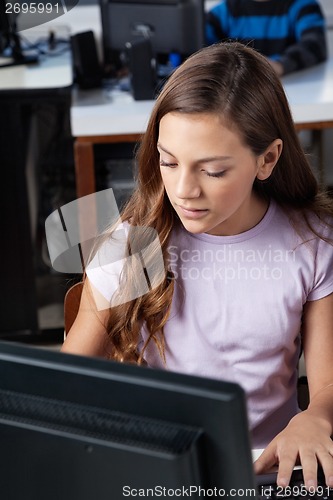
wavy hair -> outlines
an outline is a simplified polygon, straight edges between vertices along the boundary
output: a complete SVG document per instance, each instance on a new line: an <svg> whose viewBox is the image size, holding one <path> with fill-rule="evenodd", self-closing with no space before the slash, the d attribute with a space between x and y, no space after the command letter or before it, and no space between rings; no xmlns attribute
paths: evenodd
<svg viewBox="0 0 333 500"><path fill-rule="evenodd" d="M300 144L294 125L288 103L281 83L268 61L254 50L236 42L216 44L205 48L188 58L171 76L158 96L145 133L137 151L137 187L122 213L121 218L130 222L130 227L153 227L159 235L165 266L165 278L158 286L142 296L112 308L107 327L111 342L111 355L113 359L138 363L143 363L146 345L153 340L164 358L164 344L163 327L168 319L173 293L173 282L168 271L168 245L172 229L180 223L165 193L160 172L157 146L160 118L171 112L188 114L209 113L221 116L227 125L236 126L244 142L256 156L261 155L275 139L280 138L283 142L282 153L269 179L263 183L255 179L254 186L259 195L267 199L273 199L286 210L299 213L313 232L318 235L313 225L313 213L322 221L333 214L332 201L319 190L318 184ZM123 271L122 283L125 290L128 283L135 279L135 269L129 267ZM143 349L138 350L139 334L144 323L149 334L148 339Z"/></svg>

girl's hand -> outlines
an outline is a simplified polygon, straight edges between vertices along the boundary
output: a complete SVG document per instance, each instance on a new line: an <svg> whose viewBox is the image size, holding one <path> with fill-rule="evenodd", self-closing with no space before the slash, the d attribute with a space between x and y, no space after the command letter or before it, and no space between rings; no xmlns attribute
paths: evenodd
<svg viewBox="0 0 333 500"><path fill-rule="evenodd" d="M321 465L324 472L327 486L333 487L333 442L330 437L330 432L328 428L327 422L305 410L293 417L285 429L274 438L254 464L256 474L264 473L275 465L278 465L277 485L284 487L289 485L292 471L296 463L301 463L303 470L304 483L307 488L317 488L317 473L318 463Z"/></svg>

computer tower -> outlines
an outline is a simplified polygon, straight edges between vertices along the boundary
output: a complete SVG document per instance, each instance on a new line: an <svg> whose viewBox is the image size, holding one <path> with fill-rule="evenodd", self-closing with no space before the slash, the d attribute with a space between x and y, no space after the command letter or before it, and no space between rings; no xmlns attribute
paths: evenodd
<svg viewBox="0 0 333 500"><path fill-rule="evenodd" d="M102 69L99 61L95 39L92 31L87 31L72 36L71 40L75 80L81 89L87 89L99 87L101 86L102 78Z"/></svg>
<svg viewBox="0 0 333 500"><path fill-rule="evenodd" d="M126 50L131 82L131 86L132 94L135 100L149 100L154 99L156 88L156 62L154 57L149 39L144 39L133 42L128 42L126 45Z"/></svg>

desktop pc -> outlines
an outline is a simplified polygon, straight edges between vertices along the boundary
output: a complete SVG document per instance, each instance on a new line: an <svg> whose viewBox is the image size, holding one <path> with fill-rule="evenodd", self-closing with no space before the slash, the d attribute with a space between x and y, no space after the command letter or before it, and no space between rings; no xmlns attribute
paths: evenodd
<svg viewBox="0 0 333 500"><path fill-rule="evenodd" d="M204 4L203 0L100 0L104 65L106 73L120 73L126 67L129 71L135 100L152 99L156 90L174 69L178 65L187 57L205 45L205 23Z"/></svg>
<svg viewBox="0 0 333 500"><path fill-rule="evenodd" d="M78 33L71 38L76 81L81 89L100 87L104 76L104 81L114 81L123 88L131 91L135 100L149 100L153 99L165 80L175 68L187 57L204 46L205 34L204 0L99 0L100 12L101 16L103 60L101 68L98 58L96 42L92 31Z"/></svg>
<svg viewBox="0 0 333 500"><path fill-rule="evenodd" d="M109 361L72 355L0 341L0 387L1 495L7 500L22 498L26 500L119 500L127 496L142 496L144 491L149 497L170 496L200 498L206 492L210 497L213 492L246 491L256 498L245 399L242 389L236 384Z"/></svg>
<svg viewBox="0 0 333 500"><path fill-rule="evenodd" d="M259 500L270 500L281 498L309 500L314 498L324 500L333 499L333 490L325 486L323 472L319 471L317 492L305 490L301 469L294 470L290 486L284 489L275 485L276 472L254 477L245 394L241 387L235 383L94 358L68 354L2 341L0 345L0 434L1 450L0 461L2 497L7 500L93 500L119 500L126 497L237 498L251 498Z"/></svg>
<svg viewBox="0 0 333 500"><path fill-rule="evenodd" d="M155 53L161 55L167 55L176 50L183 57L187 57L204 45L204 27L205 23L204 12L204 4L202 0L100 0L101 15L103 34L103 42L106 59L109 59L114 51L121 51L127 43L143 38L150 38Z"/></svg>

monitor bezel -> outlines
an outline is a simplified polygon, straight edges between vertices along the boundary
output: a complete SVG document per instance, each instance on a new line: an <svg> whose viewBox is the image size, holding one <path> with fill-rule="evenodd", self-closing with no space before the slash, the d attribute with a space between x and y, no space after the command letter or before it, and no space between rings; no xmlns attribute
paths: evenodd
<svg viewBox="0 0 333 500"><path fill-rule="evenodd" d="M112 11L115 10L121 21L127 24L129 16L121 15L127 8L131 17L136 8L142 11L143 15L138 17L138 22L148 25L152 24L150 17L155 10L154 18L157 13L162 12L155 18L162 28L155 37L155 26L153 26L153 36L148 38L151 43L152 51L158 64L166 64L170 53L179 52L180 61L184 60L190 55L205 46L205 13L204 0L99 0L102 31L102 40L104 67L126 67L126 42L134 43L145 37L145 34L136 33L131 36L124 36L121 41L115 42L112 33ZM163 37L174 37L178 29L173 25L177 19L179 24L178 30L179 38L184 38L181 43L187 45L186 49L182 50L177 40L172 46L163 42ZM194 13L195 19L188 20L188 13ZM169 10L173 12L173 17L166 15ZM119 20L117 16L116 25L118 29ZM129 31L123 27L121 33ZM170 22L170 26L166 25L168 17ZM116 33L116 38L123 35ZM143 18L146 13L149 18ZM174 14L177 13L176 19Z"/></svg>
<svg viewBox="0 0 333 500"><path fill-rule="evenodd" d="M249 489L254 487L254 479L244 391L237 384L184 374L118 363L110 361L62 353L0 341L0 389L43 397L51 397L58 400L107 410L112 410L181 425L191 426L202 430L205 436L201 445L204 478L202 486L208 488L223 488L227 490L238 488ZM27 457L35 451L30 449L23 451Z"/></svg>

